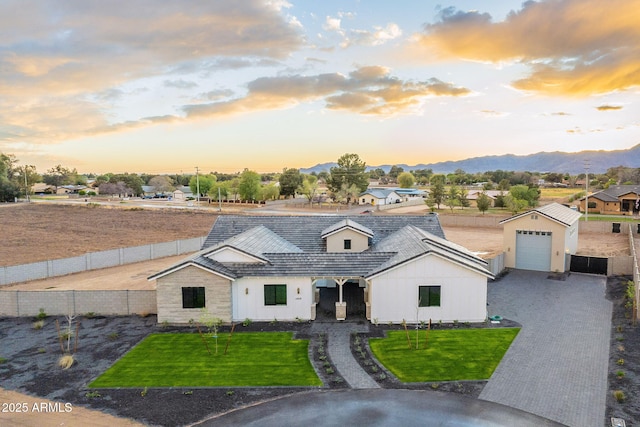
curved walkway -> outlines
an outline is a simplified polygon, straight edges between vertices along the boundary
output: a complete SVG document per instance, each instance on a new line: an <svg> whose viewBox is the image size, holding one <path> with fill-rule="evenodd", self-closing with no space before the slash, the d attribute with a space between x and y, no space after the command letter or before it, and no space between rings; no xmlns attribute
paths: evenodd
<svg viewBox="0 0 640 427"><path fill-rule="evenodd" d="M379 388L377 382L367 373L362 368L352 355L350 348L350 337L352 332L369 332L368 323L363 324L359 324L351 322L334 322L313 322L311 330L313 334L326 333L328 340L327 347L327 351L335 367L352 389L364 389Z"/></svg>
<svg viewBox="0 0 640 427"><path fill-rule="evenodd" d="M489 316L497 314L520 323L523 327L479 397L482 399L521 409L574 427L601 426L605 418L612 304L606 298L606 277L573 273L562 280L549 279L549 273L513 270L502 279L488 285Z"/></svg>

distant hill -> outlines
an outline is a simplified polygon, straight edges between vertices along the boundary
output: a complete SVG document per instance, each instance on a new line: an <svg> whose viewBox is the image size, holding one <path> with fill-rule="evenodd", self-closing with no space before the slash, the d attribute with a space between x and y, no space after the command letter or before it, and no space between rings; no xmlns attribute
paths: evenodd
<svg viewBox="0 0 640 427"><path fill-rule="evenodd" d="M568 173L575 175L585 172L585 160L589 163L589 173L605 173L610 167L622 166L636 168L640 167L640 144L629 149L608 151L602 150L590 150L573 153L559 152L541 152L533 154L519 156L511 154L479 157L456 161L450 161L410 166L406 164L397 164L405 170L426 169L432 169L434 173L453 173L456 169L461 169L468 173L473 173L498 170L513 171L548 172ZM314 165L313 167L299 169L304 173L327 171L338 164L334 162ZM369 165L366 170L381 168L387 172L391 169L392 165Z"/></svg>

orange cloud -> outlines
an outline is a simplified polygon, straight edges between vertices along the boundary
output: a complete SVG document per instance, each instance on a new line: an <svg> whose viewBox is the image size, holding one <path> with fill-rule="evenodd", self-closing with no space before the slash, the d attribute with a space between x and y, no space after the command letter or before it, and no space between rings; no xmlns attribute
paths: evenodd
<svg viewBox="0 0 640 427"><path fill-rule="evenodd" d="M545 0L537 2L525 2L519 11L510 13L503 22L492 22L492 17L487 13L457 11L450 7L441 12L439 22L426 26L424 32L416 37L418 45L429 52L445 57L455 57L496 63L507 62L520 62L530 66L531 72L528 76L513 83L514 88L552 95L588 95L626 89L640 85L640 5L637 0L612 0L605 2L598 0Z"/></svg>
<svg viewBox="0 0 640 427"><path fill-rule="evenodd" d="M599 111L612 111L624 109L623 108L622 106L610 105L602 105L595 108Z"/></svg>
<svg viewBox="0 0 640 427"><path fill-rule="evenodd" d="M471 94L470 90L432 78L422 82L403 81L390 75L389 70L378 66L360 67L347 76L337 73L322 74L311 76L298 75L281 77L268 77L256 79L248 84L248 94L244 97L226 101L203 104L188 105L183 108L189 118L194 117L232 114L267 109L287 108L299 103L324 99L328 109L345 110L360 114L391 115L407 112L424 98L432 96L461 96Z"/></svg>

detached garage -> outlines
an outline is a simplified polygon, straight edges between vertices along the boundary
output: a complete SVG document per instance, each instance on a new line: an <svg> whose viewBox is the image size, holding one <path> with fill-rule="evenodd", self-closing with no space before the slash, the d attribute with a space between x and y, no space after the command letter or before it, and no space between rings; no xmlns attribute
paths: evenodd
<svg viewBox="0 0 640 427"><path fill-rule="evenodd" d="M569 269L569 262L568 255L574 254L577 250L578 244L578 220L582 214L557 203L553 203L548 205L519 214L502 221L505 257L505 267L529 270L559 272L563 272Z"/></svg>

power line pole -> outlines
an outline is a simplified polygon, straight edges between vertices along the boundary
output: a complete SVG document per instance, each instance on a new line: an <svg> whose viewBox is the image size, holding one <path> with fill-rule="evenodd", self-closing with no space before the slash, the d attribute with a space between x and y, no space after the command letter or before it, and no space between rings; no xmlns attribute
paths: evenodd
<svg viewBox="0 0 640 427"><path fill-rule="evenodd" d="M199 178L199 170L198 166L195 167L196 171L196 178L197 194L196 201L197 206L199 206L200 195Z"/></svg>
<svg viewBox="0 0 640 427"><path fill-rule="evenodd" d="M588 221L588 214L589 206L588 202L589 180L589 170L590 164L588 159L585 159L584 164L585 169L586 173L585 178L585 188L586 192L585 199L585 221Z"/></svg>

